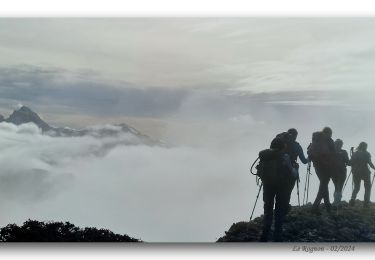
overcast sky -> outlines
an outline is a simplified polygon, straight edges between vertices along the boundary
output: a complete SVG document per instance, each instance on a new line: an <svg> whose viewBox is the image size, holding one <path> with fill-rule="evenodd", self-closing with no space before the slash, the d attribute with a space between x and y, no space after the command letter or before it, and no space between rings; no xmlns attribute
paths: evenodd
<svg viewBox="0 0 375 260"><path fill-rule="evenodd" d="M140 88L148 87L195 88L209 87L242 88L257 91L316 88L323 89L334 89L351 88L349 80L356 80L356 87L368 88L370 83L367 79L373 79L371 71L373 61L368 57L373 57L375 36L373 35L374 19L358 18L271 19L261 18L246 18L175 19L171 18L87 19L4 19L0 20L0 49L2 57L0 62L3 67L16 66L26 64L48 68L52 67L70 71L83 70L108 80L123 81Z"/></svg>
<svg viewBox="0 0 375 260"><path fill-rule="evenodd" d="M93 158L90 150L107 142L83 138L56 140L42 136L32 126L13 128L3 123L0 127L0 160L9 170L0 172L1 206L9 213L0 215L1 224L27 219L31 215L41 219L56 219L60 216L82 225L107 226L118 232L129 232L147 241L214 241L235 221L246 220L257 188L248 171L249 164L277 133L295 126L299 131L299 140L305 149L311 139L311 133L327 125L333 128L335 138L343 138L346 150L362 141L368 141L370 153L375 143L373 132L375 65L375 18L312 18L308 19L262 18L192 18L20 19L2 18L0 24L0 113L7 117L18 104L28 105L52 125L80 127L91 125L126 122L152 137L162 138L174 144L174 148L118 147L102 157ZM103 182L105 186L99 205L91 195ZM312 193L316 192L316 180L312 180ZM23 167L19 162L19 158L28 158ZM57 165L50 163L45 157L58 161ZM82 203L89 205L84 211L80 210ZM161 202L157 209L151 202ZM35 183L34 188L27 186L29 182ZM257 216L261 213L261 205L256 211ZM71 211L64 210L72 205Z"/></svg>
<svg viewBox="0 0 375 260"><path fill-rule="evenodd" d="M375 48L374 19L360 18L312 18L308 19L226 18L164 18L48 19L16 19L2 18L0 22L0 77L2 112L11 103L26 103L40 107L45 113L62 111L69 108L82 116L101 114L154 118L168 116L181 106L185 97L192 93L197 95L219 96L242 93L316 90L333 91L372 91L372 84L375 80L374 67Z"/></svg>
<svg viewBox="0 0 375 260"><path fill-rule="evenodd" d="M216 89L261 92L314 89L325 90L371 90L375 77L373 72L375 50L374 19L358 18L271 19L261 18L212 18L208 19L188 18L163 18L59 19L16 19L2 18L0 22L1 85L3 89L9 82L9 78L4 80L4 73L11 78L13 85L11 91L16 92L18 87L22 93L27 87L33 95L43 98L44 93L38 93L35 87L40 88L40 79L49 93L54 91L54 85L62 85L56 95L79 98L84 97L81 88L88 84L100 85L100 90L95 90L93 95L102 96L104 92L123 91L130 88L135 88L141 90L153 88L161 95L172 95L166 88L183 89L183 92L204 89ZM73 93L69 86L73 84L80 88ZM144 93L139 91L132 99L140 96ZM124 108L125 113L135 112ZM8 94L2 90L2 97Z"/></svg>

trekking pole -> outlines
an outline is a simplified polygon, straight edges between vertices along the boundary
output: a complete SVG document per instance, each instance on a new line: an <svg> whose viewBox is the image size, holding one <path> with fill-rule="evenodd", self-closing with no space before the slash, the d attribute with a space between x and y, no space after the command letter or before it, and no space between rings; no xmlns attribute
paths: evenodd
<svg viewBox="0 0 375 260"><path fill-rule="evenodd" d="M308 173L307 188L307 194L306 205L308 202L309 189L309 185L310 181L309 183L311 172L311 163L309 163L308 168Z"/></svg>
<svg viewBox="0 0 375 260"><path fill-rule="evenodd" d="M342 190L344 191L344 190L349 179L352 173L352 169L350 172L350 173L347 178L345 182L344 186Z"/></svg>
<svg viewBox="0 0 375 260"><path fill-rule="evenodd" d="M305 180L304 190L303 199L303 205L305 205L306 190L307 186L308 172L308 166L307 168Z"/></svg>
<svg viewBox="0 0 375 260"><path fill-rule="evenodd" d="M297 189L298 203L299 207L301 207L300 202L299 186L299 178L298 176L297 183Z"/></svg>
<svg viewBox="0 0 375 260"><path fill-rule="evenodd" d="M260 192L263 186L263 184L262 182L259 188L255 203L253 208L252 211L250 219L251 222L253 216L256 205L259 197Z"/></svg>
<svg viewBox="0 0 375 260"><path fill-rule="evenodd" d="M305 201L307 200L305 200L307 192L307 181L309 177L309 173L310 163L308 163L306 170L305 184L305 188L303 190L303 198L302 202L304 206L305 205Z"/></svg>

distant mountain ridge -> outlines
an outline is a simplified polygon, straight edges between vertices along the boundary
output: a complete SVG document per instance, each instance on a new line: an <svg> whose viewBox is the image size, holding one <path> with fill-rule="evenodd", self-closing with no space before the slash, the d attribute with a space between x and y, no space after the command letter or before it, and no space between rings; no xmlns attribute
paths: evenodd
<svg viewBox="0 0 375 260"><path fill-rule="evenodd" d="M124 123L112 125L108 125L105 127L97 128L99 127L90 127L79 130L67 127L52 127L47 123L36 113L26 106L23 106L18 109L13 111L13 112L8 118L4 118L4 116L0 115L0 122L4 122L11 123L15 125L20 125L28 123L33 123L40 128L43 134L45 134L56 137L72 137L87 136L91 136L99 138L115 136L124 133L129 133L135 136L143 143L149 145L159 145L163 143L152 139L150 137L141 133L134 128Z"/></svg>

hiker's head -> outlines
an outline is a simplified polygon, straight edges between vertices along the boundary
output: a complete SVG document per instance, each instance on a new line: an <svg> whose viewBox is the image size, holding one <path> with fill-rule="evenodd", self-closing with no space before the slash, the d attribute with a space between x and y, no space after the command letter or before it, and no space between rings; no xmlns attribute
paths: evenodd
<svg viewBox="0 0 375 260"><path fill-rule="evenodd" d="M335 147L339 150L341 150L343 146L343 141L340 139L336 139L334 143L335 143Z"/></svg>
<svg viewBox="0 0 375 260"><path fill-rule="evenodd" d="M357 151L366 151L367 149L367 143L365 142L361 142L357 148Z"/></svg>
<svg viewBox="0 0 375 260"><path fill-rule="evenodd" d="M277 137L273 139L270 146L271 149L282 150L286 148L286 143L280 138Z"/></svg>
<svg viewBox="0 0 375 260"><path fill-rule="evenodd" d="M296 129L294 128L292 128L288 130L288 132L290 135L293 141L294 139L294 142L297 138L298 133Z"/></svg>
<svg viewBox="0 0 375 260"><path fill-rule="evenodd" d="M332 129L329 127L324 127L322 131L323 133L330 137L332 137Z"/></svg>

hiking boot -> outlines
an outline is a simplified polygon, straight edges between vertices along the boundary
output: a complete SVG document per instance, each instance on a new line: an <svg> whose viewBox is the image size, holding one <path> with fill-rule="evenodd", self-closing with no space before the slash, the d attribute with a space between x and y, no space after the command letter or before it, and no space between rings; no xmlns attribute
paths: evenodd
<svg viewBox="0 0 375 260"><path fill-rule="evenodd" d="M349 202L349 206L353 206L351 207L355 206L355 200L353 199L352 198Z"/></svg>
<svg viewBox="0 0 375 260"><path fill-rule="evenodd" d="M364 208L370 208L369 202L364 202L363 205Z"/></svg>

